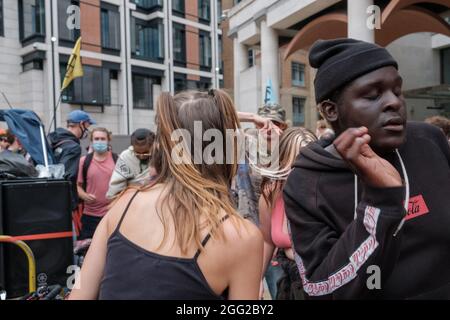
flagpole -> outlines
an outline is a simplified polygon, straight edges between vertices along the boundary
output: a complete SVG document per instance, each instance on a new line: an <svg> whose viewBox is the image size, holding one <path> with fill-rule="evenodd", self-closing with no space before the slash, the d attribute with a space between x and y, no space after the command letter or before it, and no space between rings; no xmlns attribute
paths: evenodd
<svg viewBox="0 0 450 320"><path fill-rule="evenodd" d="M14 109L13 108L6 96L4 92L2 92L2 94L10 109Z"/></svg>
<svg viewBox="0 0 450 320"><path fill-rule="evenodd" d="M56 106L54 108L53 116L51 120L51 121L48 126L48 133L50 133L51 128L54 122L54 130L56 130L56 113L60 105L62 97L62 93L63 91L64 90L60 91L58 100Z"/></svg>
<svg viewBox="0 0 450 320"><path fill-rule="evenodd" d="M53 1L50 1L50 14L51 20L50 18L51 28L51 44L52 64L52 78L53 84L52 82L53 92L53 112L54 114L55 130L57 125L56 120L56 112L57 106L55 98L56 98L56 87L55 83L56 79L55 72L55 43L57 39L55 38L54 33L54 22Z"/></svg>

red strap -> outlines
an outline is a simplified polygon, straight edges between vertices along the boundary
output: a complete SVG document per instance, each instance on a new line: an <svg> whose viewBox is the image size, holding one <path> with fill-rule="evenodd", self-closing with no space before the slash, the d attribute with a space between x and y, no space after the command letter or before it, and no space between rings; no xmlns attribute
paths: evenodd
<svg viewBox="0 0 450 320"><path fill-rule="evenodd" d="M41 234L28 235L18 236L14 236L9 240L12 241L19 241L19 240L23 241L42 240L50 239L65 238L74 236L72 231L68 231L66 232L47 233Z"/></svg>

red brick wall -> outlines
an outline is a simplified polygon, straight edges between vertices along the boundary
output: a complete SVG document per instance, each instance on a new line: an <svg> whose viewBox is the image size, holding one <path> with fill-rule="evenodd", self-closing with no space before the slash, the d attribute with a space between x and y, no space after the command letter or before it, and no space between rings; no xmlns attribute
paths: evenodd
<svg viewBox="0 0 450 320"><path fill-rule="evenodd" d="M100 0L80 0L81 26L82 50L101 53L101 33L100 4ZM89 58L82 58L82 63L97 66L101 66L101 60Z"/></svg>
<svg viewBox="0 0 450 320"><path fill-rule="evenodd" d="M199 38L198 29L190 26L186 26L186 59L187 65L186 63L187 68L198 70L199 70Z"/></svg>
<svg viewBox="0 0 450 320"><path fill-rule="evenodd" d="M187 20L198 22L198 0L185 0L185 16Z"/></svg>

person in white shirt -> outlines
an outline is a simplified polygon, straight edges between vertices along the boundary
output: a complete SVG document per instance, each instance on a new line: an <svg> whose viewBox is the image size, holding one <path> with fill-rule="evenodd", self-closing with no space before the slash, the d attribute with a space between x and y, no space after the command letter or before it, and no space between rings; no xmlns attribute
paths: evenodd
<svg viewBox="0 0 450 320"><path fill-rule="evenodd" d="M155 134L151 131L147 129L141 128L134 131L131 137L131 146L120 154L114 171L110 181L109 189L106 196L111 199L118 195L130 185L139 186L143 186L147 184L156 173L149 165L151 157L151 152L155 138Z"/></svg>

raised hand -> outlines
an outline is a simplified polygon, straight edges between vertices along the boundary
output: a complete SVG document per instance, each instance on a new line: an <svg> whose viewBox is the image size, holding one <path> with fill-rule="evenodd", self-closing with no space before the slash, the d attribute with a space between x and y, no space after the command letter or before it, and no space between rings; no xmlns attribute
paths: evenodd
<svg viewBox="0 0 450 320"><path fill-rule="evenodd" d="M386 160L377 155L371 148L369 144L371 137L367 134L369 130L365 127L359 128L350 128L343 132L333 143L337 151L349 164L358 176L367 184L374 187L397 187L402 185L402 180L400 175L396 169Z"/></svg>

